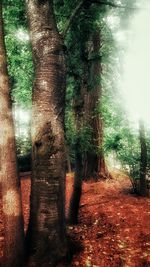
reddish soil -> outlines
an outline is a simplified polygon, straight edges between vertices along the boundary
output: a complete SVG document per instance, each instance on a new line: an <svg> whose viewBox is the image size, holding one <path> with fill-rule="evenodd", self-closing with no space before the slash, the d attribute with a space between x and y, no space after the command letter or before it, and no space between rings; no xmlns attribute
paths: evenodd
<svg viewBox="0 0 150 267"><path fill-rule="evenodd" d="M83 183L83 193L81 201L79 218L79 222L78 226L68 226L68 233L77 241L82 245L82 249L78 254L74 255L72 262L68 267L73 267L77 266L82 267L149 267L150 265L150 199L146 198L138 197L130 193L130 181L125 175L113 173L114 179L106 181ZM27 177L21 180L23 199L23 206L25 222L25 228L27 228L29 213L30 179ZM66 208L67 209L72 188L73 175L67 175ZM3 234L3 221L1 207L0 208L0 257L2 256Z"/></svg>

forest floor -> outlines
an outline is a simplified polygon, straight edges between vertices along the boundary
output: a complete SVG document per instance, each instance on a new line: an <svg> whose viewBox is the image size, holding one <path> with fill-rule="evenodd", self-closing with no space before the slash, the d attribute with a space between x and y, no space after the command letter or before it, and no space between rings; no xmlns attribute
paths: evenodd
<svg viewBox="0 0 150 267"><path fill-rule="evenodd" d="M73 257L72 263L67 266L72 267L146 267L150 266L150 199L137 196L131 193L131 184L129 178L125 175L118 172L113 172L113 179L104 181L83 183L83 192L80 206L79 223L77 226L68 226L68 233L75 241L81 245L81 250L76 254ZM25 222L25 229L27 228L29 213L30 177L26 177L21 179L22 192L23 196L23 207ZM69 174L67 176L67 185L66 196L67 198L66 205L67 210L72 189L73 175ZM0 201L0 256L1 258L3 253L2 249L4 237L3 236L3 223L1 203Z"/></svg>

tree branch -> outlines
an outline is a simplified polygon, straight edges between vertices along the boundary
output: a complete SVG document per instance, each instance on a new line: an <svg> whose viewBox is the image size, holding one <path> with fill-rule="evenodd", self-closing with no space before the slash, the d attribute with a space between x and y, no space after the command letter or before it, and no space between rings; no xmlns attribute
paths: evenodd
<svg viewBox="0 0 150 267"><path fill-rule="evenodd" d="M71 24L79 11L80 11L81 8L84 3L84 0L83 0L80 2L79 3L73 11L69 19L66 24L65 28L63 32L63 37L65 38L68 31L71 25Z"/></svg>
<svg viewBox="0 0 150 267"><path fill-rule="evenodd" d="M82 7L85 2L85 0L81 0L83 1L79 2L75 9L73 11L65 26L64 30L62 36L63 34L64 39L65 38L68 31L74 19L78 13L79 12L80 12ZM105 3L105 1L97 0L91 0L90 2L91 6L93 4L97 4L109 6L115 8L131 9L138 9L134 7L128 7L124 5L119 5L114 3L110 1L106 1Z"/></svg>
<svg viewBox="0 0 150 267"><path fill-rule="evenodd" d="M121 5L116 4L109 1L105 2L106 1L103 1L99 0L101 1L97 0L92 0L92 3L104 5L116 8L129 8L124 5L123 6Z"/></svg>

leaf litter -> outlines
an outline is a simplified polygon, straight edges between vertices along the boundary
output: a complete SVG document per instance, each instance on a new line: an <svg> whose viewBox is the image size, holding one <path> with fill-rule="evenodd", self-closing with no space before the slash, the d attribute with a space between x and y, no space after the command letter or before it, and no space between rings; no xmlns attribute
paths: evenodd
<svg viewBox="0 0 150 267"><path fill-rule="evenodd" d="M68 266L73 267L79 266L80 267L149 267L150 265L150 199L145 197L141 197L131 194L131 186L129 178L123 174L119 174L115 173L112 173L113 179L107 180L102 180L97 182L91 181L83 183L83 192L80 205L79 218L79 224L75 226L67 226L67 230L72 239L81 244L82 250L74 255L72 261ZM21 179L21 184L23 204L23 210L25 226L25 232L27 229L29 218L29 208L30 186L30 177L25 177ZM4 232L3 225L3 219L1 198L0 194L0 259L3 255ZM73 174L68 174L67 177L66 200L66 214L68 209L72 189L73 179Z"/></svg>

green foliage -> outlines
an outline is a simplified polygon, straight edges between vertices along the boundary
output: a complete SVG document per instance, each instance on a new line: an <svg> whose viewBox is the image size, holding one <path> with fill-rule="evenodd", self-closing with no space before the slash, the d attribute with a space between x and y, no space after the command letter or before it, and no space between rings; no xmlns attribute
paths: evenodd
<svg viewBox="0 0 150 267"><path fill-rule="evenodd" d="M25 139L25 140L21 137L17 137L16 142L17 151L17 155L19 171L23 172L30 171L31 171L31 140L28 138Z"/></svg>
<svg viewBox="0 0 150 267"><path fill-rule="evenodd" d="M130 131L128 122L124 115L125 112L122 108L122 101L117 91L117 85L116 81L120 75L119 71L121 67L120 62L118 59L118 52L121 53L114 39L113 32L118 28L120 21L123 21L125 16L130 15L129 9L112 9L108 6L92 4L89 2L82 6L82 8L79 12L80 16L75 17L67 34L65 41L67 49L67 61L68 65L67 88L66 127L66 135L67 143L70 147L73 155L75 149L84 153L90 149L95 150L95 153L101 153L102 149L107 154L111 153L112 149L116 151L118 159L122 162L123 165L134 165L135 161L137 161L137 156L139 152L137 137ZM103 148L93 148L91 144L92 132L91 128L88 126L82 125L80 131L76 131L74 113L73 109L74 101L78 100L82 98L82 86L84 71L84 67L85 61L89 68L93 60L99 60L101 61L102 65L103 74L99 76L93 81L93 77L87 77L87 84L88 90L92 92L96 85L102 84L103 88L103 96L99 103L99 105L94 112L94 114L101 113L103 117L105 127L104 132L104 143ZM59 28L62 33L66 24L77 5L80 1L61 1L57 0L55 3L55 11ZM98 54L94 54L90 47L90 41L93 32L99 28L101 32L101 48ZM118 21L113 30L112 30L107 21L107 16L116 16ZM133 139L135 144L135 152L130 149ZM128 1L121 0L122 4L128 6ZM81 144L76 147L76 144ZM117 1L111 1L115 3ZM130 143L130 137L132 141Z"/></svg>
<svg viewBox="0 0 150 267"><path fill-rule="evenodd" d="M103 92L101 105L100 109L103 116L104 126L104 145L103 145L105 153L108 157L112 153L114 153L124 169L126 169L136 177L137 177L137 171L139 173L140 151L140 147L138 135L136 130L131 127L127 117L127 112L124 107L124 102L118 87L114 80L111 85L109 78L108 80L107 74L104 73L102 82L103 84ZM118 71L117 69L114 69L114 76L116 76ZM115 55L114 62L116 61Z"/></svg>
<svg viewBox="0 0 150 267"><path fill-rule="evenodd" d="M12 100L15 102L19 103L23 106L30 106L31 104L32 85L33 71L32 57L31 50L28 38L27 25L25 11L25 1L21 0L14 1L10 0L5 0L4 3L3 15L4 17L6 51L7 51L8 63L8 68L10 80Z"/></svg>
<svg viewBox="0 0 150 267"><path fill-rule="evenodd" d="M8 68L10 83L12 102L16 104L20 107L26 108L26 109L31 107L32 87L33 70L32 57L31 49L29 41L29 37L27 29L27 22L25 10L25 0L4 0L3 3L4 30L5 34L5 38L6 50L7 54ZM17 136L17 141L16 139L17 147L17 156L21 157L31 153L31 141L28 137L26 139L21 136Z"/></svg>
<svg viewBox="0 0 150 267"><path fill-rule="evenodd" d="M3 0L3 11L5 27L5 33L6 35L12 31L14 31L20 27L21 26L26 27L27 19L26 20L25 9L25 1L23 0Z"/></svg>
<svg viewBox="0 0 150 267"><path fill-rule="evenodd" d="M24 140L23 141L22 137L17 137L16 141L17 149L17 155L19 156L28 155L26 154L31 154L31 140L28 138Z"/></svg>
<svg viewBox="0 0 150 267"><path fill-rule="evenodd" d="M89 125L84 125L86 126L83 126L79 132L76 132L75 138L74 145L78 142L76 141L77 139L80 140L80 145L81 143L80 147L77 148L78 151L84 153L85 153L90 150L94 150L94 148L93 148L91 140L92 136L92 130Z"/></svg>
<svg viewBox="0 0 150 267"><path fill-rule="evenodd" d="M76 126L74 115L74 102L80 102L81 108L82 111L83 99L82 91L85 62L90 65L93 60L101 59L101 52L96 54L89 52L90 40L93 33L101 24L102 19L104 16L104 8L96 5L91 5L89 2L89 5L85 4L79 12L80 16L77 15L74 19L68 32L65 39L65 43L67 48L67 60L68 70L67 81L66 112L66 138L70 148L71 154L73 155L75 150L84 153L89 150L94 149L91 144L92 136L92 130L89 125L83 125L77 131ZM79 2L80 1L63 1L63 3L59 8L60 1L55 1L55 11L59 28L62 33L65 28L65 25ZM85 81L87 84L89 92L90 91L94 90L95 86L101 82L101 78L99 76L94 82L92 78L87 76L87 81ZM83 114L80 114L82 118Z"/></svg>
<svg viewBox="0 0 150 267"><path fill-rule="evenodd" d="M29 106L31 105L32 85L33 69L31 51L29 43L19 41L15 35L15 32L12 36L12 34L8 34L5 39L6 40L6 44L8 60L8 68L12 93L12 100L15 102L19 103L23 106Z"/></svg>

